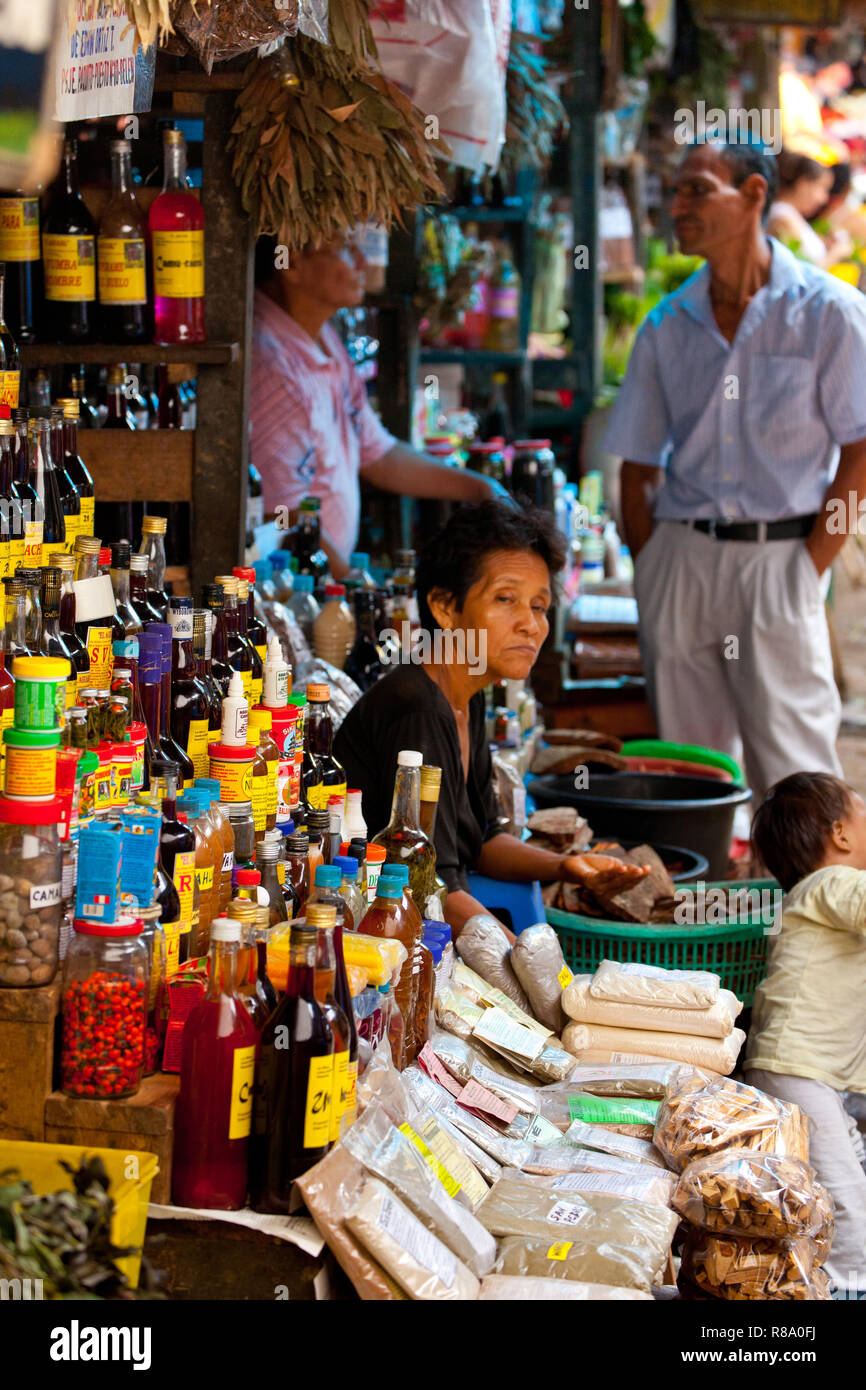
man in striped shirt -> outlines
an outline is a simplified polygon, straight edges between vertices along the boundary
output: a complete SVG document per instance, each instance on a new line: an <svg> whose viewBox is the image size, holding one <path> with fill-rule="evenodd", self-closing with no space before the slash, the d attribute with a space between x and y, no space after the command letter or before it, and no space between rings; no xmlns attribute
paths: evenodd
<svg viewBox="0 0 866 1390"><path fill-rule="evenodd" d="M860 500L866 493L866 298L840 280L796 258L762 229L776 185L775 160L759 146L717 141L692 146L679 167L671 213L681 250L706 257L706 265L649 313L637 337L604 444L622 458L622 511L626 536L633 555L644 668L659 731L664 739L714 746L743 759L756 802L774 782L798 770L840 773L835 746L840 714L824 607L831 566L849 531L858 529Z"/></svg>
<svg viewBox="0 0 866 1390"><path fill-rule="evenodd" d="M378 420L367 400L366 389L329 320L338 309L360 306L364 299L366 262L354 238L347 236L292 257L290 268L276 269L275 242L262 238L257 249L251 384L251 459L262 476L264 515L273 516L281 506L294 510L304 496L317 496L321 502L322 540L335 579L344 574L357 538L360 515L359 474L383 490L416 497L478 502L501 491L498 484L470 471L440 465L397 440Z"/></svg>

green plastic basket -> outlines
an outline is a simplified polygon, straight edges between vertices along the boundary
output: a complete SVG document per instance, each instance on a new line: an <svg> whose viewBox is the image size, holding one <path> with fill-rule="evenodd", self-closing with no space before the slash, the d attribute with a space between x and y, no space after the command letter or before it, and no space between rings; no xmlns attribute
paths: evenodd
<svg viewBox="0 0 866 1390"><path fill-rule="evenodd" d="M603 959L652 965L667 969L705 970L718 974L723 987L732 991L747 1008L753 1003L755 990L765 975L775 916L776 893L780 891L775 879L678 885L678 891L694 893L699 889L748 890L764 894L761 907L753 897L752 908L723 924L657 926L626 923L566 912L551 907L546 910L547 922L557 930L566 962L574 974L593 974Z"/></svg>

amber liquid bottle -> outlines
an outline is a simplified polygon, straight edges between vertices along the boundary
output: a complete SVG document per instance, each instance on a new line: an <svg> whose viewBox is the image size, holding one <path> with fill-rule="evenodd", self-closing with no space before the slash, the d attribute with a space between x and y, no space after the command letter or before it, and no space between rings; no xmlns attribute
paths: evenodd
<svg viewBox="0 0 866 1390"><path fill-rule="evenodd" d="M346 905L339 891L341 873L338 867L320 866L315 875L315 886L309 904L321 903L335 908L335 922L333 930L321 927L316 962L316 984L317 998L322 1005L323 997L336 1008L337 1018L330 1018L332 1029L338 1029L341 1015L346 1022L347 1030L340 1040L345 1042L346 1054L344 1058L335 1050L335 1075L331 1135L332 1143L339 1138L341 1122L345 1114L350 1125L354 1120L357 1108L358 1036L343 949L343 932L346 915ZM335 1030L335 1048L339 1036Z"/></svg>
<svg viewBox="0 0 866 1390"><path fill-rule="evenodd" d="M250 1169L251 1203L255 1210L280 1214L289 1213L293 1181L326 1155L329 1145L334 1062L334 1036L315 996L315 964L319 924L335 922L334 908L310 904L306 918L293 923L289 949L289 971L286 994L263 1029L254 1113Z"/></svg>
<svg viewBox="0 0 866 1390"><path fill-rule="evenodd" d="M80 534L89 536L94 534L94 485L93 480L79 453L78 446L78 433L81 403L76 397L64 397L57 402L64 410L64 468L75 486L81 500L80 517Z"/></svg>
<svg viewBox="0 0 866 1390"><path fill-rule="evenodd" d="M387 827L373 838L372 843L386 848L386 860L407 865L409 873L409 886L418 909L423 916L427 900L434 891L436 879L435 849L420 825L420 791L422 755L410 749L399 752L391 819Z"/></svg>
<svg viewBox="0 0 866 1390"><path fill-rule="evenodd" d="M100 332L104 343L143 342L149 335L147 304L145 222L133 191L130 140L122 139L110 142L112 193L100 220L97 239L97 265Z"/></svg>

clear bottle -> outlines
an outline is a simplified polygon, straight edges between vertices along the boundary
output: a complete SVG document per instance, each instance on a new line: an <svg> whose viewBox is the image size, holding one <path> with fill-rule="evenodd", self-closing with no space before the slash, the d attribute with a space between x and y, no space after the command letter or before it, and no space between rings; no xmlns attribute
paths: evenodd
<svg viewBox="0 0 866 1390"><path fill-rule="evenodd" d="M166 560L164 539L167 526L167 518L148 514L142 521L142 538L139 553L148 557L148 570L146 592L149 605L159 616L160 621L166 621L169 597L165 590L165 576Z"/></svg>
<svg viewBox="0 0 866 1390"><path fill-rule="evenodd" d="M373 838L372 844L380 845L385 849L387 859L408 866L409 882L416 904L425 904L435 887L436 860L434 847L420 826L420 789L422 754L413 750L404 750L399 752L391 819L388 826Z"/></svg>
<svg viewBox="0 0 866 1390"><path fill-rule="evenodd" d="M152 606L147 597L147 580L149 564L149 556L139 553L131 553L129 561L129 571L130 601L135 611L143 622L152 621L163 621L163 616L158 608Z"/></svg>
<svg viewBox="0 0 866 1390"><path fill-rule="evenodd" d="M313 644L315 655L341 670L344 666L355 642L356 626L352 612L345 600L345 587L340 584L325 584L325 601L313 624Z"/></svg>
<svg viewBox="0 0 866 1390"><path fill-rule="evenodd" d="M374 591L376 587L376 583L369 571L370 557L367 552L353 552L350 556L350 568L343 581L347 594L358 589Z"/></svg>
<svg viewBox="0 0 866 1390"><path fill-rule="evenodd" d="M358 885L359 866L357 858L347 855L335 857L332 861L332 867L339 869L341 877L339 891L345 905L344 931L357 931L361 920L365 914L368 905L362 895Z"/></svg>
<svg viewBox="0 0 866 1390"><path fill-rule="evenodd" d="M73 550L76 536L81 533L81 499L76 487L64 465L64 410L59 404L51 407L50 422L50 444L55 472L57 479L65 530L63 549L69 552Z"/></svg>
<svg viewBox="0 0 866 1390"><path fill-rule="evenodd" d="M139 918L124 915L112 924L77 919L64 963L61 1062L61 1085L65 1094L73 1097L117 1099L137 1093L144 1069L148 982L148 957Z"/></svg>
<svg viewBox="0 0 866 1390"><path fill-rule="evenodd" d="M204 305L204 214L199 200L186 184L186 147L181 131L165 129L163 133L164 151L164 179L162 191L150 206L149 221L153 261L155 331L154 338L157 343L169 344L203 342L205 338Z"/></svg>
<svg viewBox="0 0 866 1390"><path fill-rule="evenodd" d="M123 539L114 542L111 547L111 578L115 601L116 614L123 626L125 638L136 635L143 630L143 621L132 605L130 595L130 544L128 540Z"/></svg>
<svg viewBox="0 0 866 1390"><path fill-rule="evenodd" d="M27 595L26 586L21 579L7 576L3 580L5 595L6 629L6 654L7 666L11 667L12 660L18 656L38 655L38 650L31 652L27 646L26 633Z"/></svg>
<svg viewBox="0 0 866 1390"><path fill-rule="evenodd" d="M184 1025L180 1088L175 1113L172 1173L172 1198L179 1206L235 1211L245 1204L258 1033L237 992L235 974L240 931L239 923L220 917L212 924L207 996L191 1012Z"/></svg>
<svg viewBox="0 0 866 1390"><path fill-rule="evenodd" d="M271 577L270 582L274 590L273 598L283 604L290 604L295 588L295 577L291 567L292 558L286 551L274 551L267 557L271 567Z"/></svg>
<svg viewBox="0 0 866 1390"><path fill-rule="evenodd" d="M379 880L376 898L361 920L359 930L362 934L397 939L404 945L408 957L402 968L395 993L395 997L402 1019L414 1019L415 1005L415 980L411 968L412 954L414 950L416 933L412 922L405 913L402 902L402 887L395 879L386 879ZM399 1058L395 1057L395 1066L401 1071L407 1063L402 1052Z"/></svg>
<svg viewBox="0 0 866 1390"><path fill-rule="evenodd" d="M333 1083L334 1036L315 997L315 963L319 923L335 921L334 908L312 904L306 918L293 922L290 941L288 986L284 997L265 1026L261 1040L261 1054L256 1093L250 1173L251 1203L255 1210L288 1215L294 1180L326 1155L330 1140L330 1112Z"/></svg>
<svg viewBox="0 0 866 1390"><path fill-rule="evenodd" d="M79 522L80 534L92 536L94 528L94 487L93 480L79 453L78 444L78 431L82 402L72 397L64 397L57 402L64 410L64 455L63 460L64 468L76 488L81 501Z"/></svg>
<svg viewBox="0 0 866 1390"><path fill-rule="evenodd" d="M295 577L293 592L287 606L293 614L309 646L312 651L314 624L320 613L320 608L314 596L314 581L312 576L299 574Z"/></svg>
<svg viewBox="0 0 866 1390"><path fill-rule="evenodd" d="M256 846L256 861L261 877L261 886L268 893L270 925L288 921L289 917L278 874L278 863L281 846L274 842L259 840Z"/></svg>
<svg viewBox="0 0 866 1390"><path fill-rule="evenodd" d="M207 775L209 770L208 737L211 710L209 695L196 676L196 664L193 652L193 598L186 596L172 596L168 611L172 637L172 658L170 716L170 725L173 738L185 752L193 768L193 778Z"/></svg>
<svg viewBox="0 0 866 1390"><path fill-rule="evenodd" d="M131 157L131 140L121 139L109 142L112 192L100 219L97 237L97 267L100 332L105 343L144 342L148 334L145 220L134 194Z"/></svg>
<svg viewBox="0 0 866 1390"><path fill-rule="evenodd" d="M435 848L435 826L441 785L442 769L432 765L422 765L421 769L420 786L419 823L430 842ZM434 881L434 894L439 900L444 912L448 888L437 872ZM422 914L426 914L426 903L419 903Z"/></svg>

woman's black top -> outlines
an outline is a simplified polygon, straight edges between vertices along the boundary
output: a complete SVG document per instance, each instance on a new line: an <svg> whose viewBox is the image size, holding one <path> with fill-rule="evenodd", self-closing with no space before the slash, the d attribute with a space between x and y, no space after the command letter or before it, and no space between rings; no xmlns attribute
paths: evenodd
<svg viewBox="0 0 866 1390"><path fill-rule="evenodd" d="M469 705L470 752L468 778L464 778L457 728L452 710L441 690L419 665L401 665L377 682L355 705L334 737L334 755L345 768L348 786L363 789L363 812L371 840L390 821L398 753L405 749L421 751L424 763L443 769L435 832L437 871L450 891L468 890L465 870L475 864L485 840L502 831L494 788L491 758L485 728L485 701L482 691L473 696Z"/></svg>

